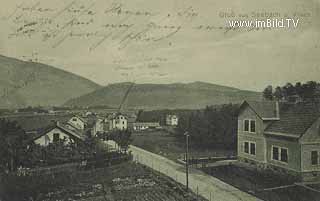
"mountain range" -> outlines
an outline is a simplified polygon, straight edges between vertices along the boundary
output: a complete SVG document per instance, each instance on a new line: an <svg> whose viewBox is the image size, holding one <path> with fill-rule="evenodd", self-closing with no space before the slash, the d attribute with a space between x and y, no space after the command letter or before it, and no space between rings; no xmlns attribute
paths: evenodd
<svg viewBox="0 0 320 201"><path fill-rule="evenodd" d="M45 64L23 61L16 59L3 56L0 56L0 108L19 108L29 106L81 106L85 107L94 106L100 106L119 107L120 104L126 92L132 84L127 82L111 84L103 87L85 78L59 69ZM238 103L244 100L256 100L261 98L261 93L250 91L203 82L195 82L191 83L155 84L134 84L130 91L126 100L123 106L124 108L137 109L196 109L205 107L207 105L212 105L228 103Z"/></svg>
<svg viewBox="0 0 320 201"><path fill-rule="evenodd" d="M213 105L229 103L239 103L245 100L257 100L261 98L261 94L262 93L242 90L235 88L218 85L202 82L194 82L185 84L181 83L165 84L134 84L128 95L123 107L138 109L144 109L148 110L155 109L196 109L203 108L208 105ZM79 97L66 102L65 106L84 106L107 105L111 107L118 107L120 104L126 92L133 83L118 83L116 84L112 84L101 88L95 91Z"/></svg>

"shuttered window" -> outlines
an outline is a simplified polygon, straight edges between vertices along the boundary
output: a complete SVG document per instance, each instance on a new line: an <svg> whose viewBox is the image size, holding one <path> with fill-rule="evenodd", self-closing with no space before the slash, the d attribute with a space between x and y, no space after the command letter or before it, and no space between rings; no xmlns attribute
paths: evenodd
<svg viewBox="0 0 320 201"><path fill-rule="evenodd" d="M281 148L281 159L279 159L283 162L288 162L288 150L285 148Z"/></svg>
<svg viewBox="0 0 320 201"><path fill-rule="evenodd" d="M249 131L249 120L244 120L244 131Z"/></svg>
<svg viewBox="0 0 320 201"><path fill-rule="evenodd" d="M256 124L255 120L251 120L250 123L250 132L256 132Z"/></svg>
<svg viewBox="0 0 320 201"><path fill-rule="evenodd" d="M244 145L244 151L245 153L249 153L249 142L245 142Z"/></svg>
<svg viewBox="0 0 320 201"><path fill-rule="evenodd" d="M273 147L272 150L273 155L272 153L272 159L275 160L279 160L279 148L277 147Z"/></svg>
<svg viewBox="0 0 320 201"><path fill-rule="evenodd" d="M256 144L254 143L250 143L250 154L252 155L256 155Z"/></svg>
<svg viewBox="0 0 320 201"><path fill-rule="evenodd" d="M311 154L311 164L313 165L317 165L318 163L318 151L312 151Z"/></svg>

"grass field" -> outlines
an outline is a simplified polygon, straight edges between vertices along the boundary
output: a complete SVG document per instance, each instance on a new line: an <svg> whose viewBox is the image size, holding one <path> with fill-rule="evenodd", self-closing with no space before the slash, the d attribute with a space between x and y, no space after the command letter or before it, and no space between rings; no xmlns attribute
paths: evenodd
<svg viewBox="0 0 320 201"><path fill-rule="evenodd" d="M180 141L174 136L170 134L165 131L160 130L158 131L146 131L133 134L133 140L132 144L136 146L152 152L166 157L173 160L180 159L184 159L185 149L185 143ZM214 156L231 156L235 154L235 150L226 150L216 149L213 147L210 149L201 149L201 147L197 147L192 145L192 138L190 138L190 144L189 148L190 158L194 157L195 158Z"/></svg>
<svg viewBox="0 0 320 201"><path fill-rule="evenodd" d="M94 169L90 170L74 171L61 175L57 175L41 176L41 178L30 178L26 177L14 178L11 191L4 191L9 188L2 181L0 184L0 199L4 201L8 200L13 201L17 201L30 200L31 196L33 200L39 200L50 201L65 200L72 201L76 200L87 201L101 201L99 200L110 201L193 201L197 200L197 196L186 192L183 186L164 176L153 172L149 169L133 162L126 162L119 165L112 166L107 168ZM199 201L205 200L199 197ZM24 192L29 190L29 194ZM6 193L11 195L3 195Z"/></svg>
<svg viewBox="0 0 320 201"><path fill-rule="evenodd" d="M285 176L276 175L273 173L267 171L263 172L260 172L235 165L227 165L229 166L224 166L209 168L204 169L205 172L221 180L238 188L243 191L247 192L254 195L259 198L266 201L320 201L320 193L307 189L301 186L294 185L295 181L293 178L289 178ZM283 186L284 188L273 189L271 188Z"/></svg>

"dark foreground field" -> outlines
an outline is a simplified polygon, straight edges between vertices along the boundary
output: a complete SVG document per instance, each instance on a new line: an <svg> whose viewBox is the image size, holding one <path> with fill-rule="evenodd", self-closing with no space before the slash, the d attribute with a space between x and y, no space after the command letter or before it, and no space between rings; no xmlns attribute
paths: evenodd
<svg viewBox="0 0 320 201"><path fill-rule="evenodd" d="M314 185L308 185L312 188L307 188L295 183L296 182L293 178L289 178L285 176L275 175L274 173L266 171L267 172L262 172L251 169L249 169L235 165L228 165L226 166L213 167L204 169L205 172L229 184L234 186L239 189L254 195L259 198L266 201L320 201L320 186Z"/></svg>
<svg viewBox="0 0 320 201"><path fill-rule="evenodd" d="M165 131L160 130L158 131L146 131L133 134L133 140L132 144L136 146L149 151L166 157L172 160L180 159L184 159L185 149L185 142L176 138L176 137L170 134ZM235 154L235 151L231 150L227 150L217 149L213 147L209 149L203 149L200 147L192 146L192 139L190 139L189 152L191 158L211 157L216 156L231 156Z"/></svg>
<svg viewBox="0 0 320 201"><path fill-rule="evenodd" d="M57 174L50 174L39 176L27 176L23 177L11 176L2 177L0 185L0 200L5 201L29 201L34 200L43 201L41 200L49 201L64 200L71 201L75 200L88 201L114 201L118 200L125 201L186 201L197 200L196 195L185 192L184 187L176 183L168 178L158 174L145 167L133 162L126 162L121 164L105 168L64 172Z"/></svg>

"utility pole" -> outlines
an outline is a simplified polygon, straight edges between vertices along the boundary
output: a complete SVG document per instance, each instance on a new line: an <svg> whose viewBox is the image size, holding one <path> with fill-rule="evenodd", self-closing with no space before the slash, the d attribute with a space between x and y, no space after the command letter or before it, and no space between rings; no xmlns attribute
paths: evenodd
<svg viewBox="0 0 320 201"><path fill-rule="evenodd" d="M189 172L189 167L188 169L189 163L188 155L189 149L188 151L189 147L189 136L188 132L184 132L186 133L184 134L186 137L186 191L190 190L189 189L189 184L188 177L189 175L188 176Z"/></svg>

